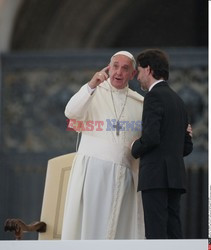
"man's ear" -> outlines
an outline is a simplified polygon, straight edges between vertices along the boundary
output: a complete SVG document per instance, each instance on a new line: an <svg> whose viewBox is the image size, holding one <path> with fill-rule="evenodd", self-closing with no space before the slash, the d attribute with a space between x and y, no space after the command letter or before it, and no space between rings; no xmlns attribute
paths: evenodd
<svg viewBox="0 0 211 250"><path fill-rule="evenodd" d="M152 70L149 65L148 65L146 69L148 74L149 74L153 71Z"/></svg>

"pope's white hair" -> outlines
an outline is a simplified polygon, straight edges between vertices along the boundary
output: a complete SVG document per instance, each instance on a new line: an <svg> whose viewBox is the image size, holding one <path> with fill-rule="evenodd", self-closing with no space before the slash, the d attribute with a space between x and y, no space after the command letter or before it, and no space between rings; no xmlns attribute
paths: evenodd
<svg viewBox="0 0 211 250"><path fill-rule="evenodd" d="M111 57L111 59L116 56L118 55L122 55L126 56L130 59L131 59L134 69L136 69L136 62L133 55L129 52L127 51L120 51L116 53Z"/></svg>

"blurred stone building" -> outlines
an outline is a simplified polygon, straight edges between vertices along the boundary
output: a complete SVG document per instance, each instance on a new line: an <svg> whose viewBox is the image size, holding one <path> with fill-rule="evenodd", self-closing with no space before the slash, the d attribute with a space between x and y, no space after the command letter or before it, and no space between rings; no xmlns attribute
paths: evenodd
<svg viewBox="0 0 211 250"><path fill-rule="evenodd" d="M126 49L137 55L142 48L157 47L164 49L169 55L171 67L169 83L185 101L194 133L194 152L186 158L189 187L188 194L183 197L182 206L183 229L186 238L207 238L207 195L208 147L208 58L207 49L208 43L207 20L208 16L207 3L199 0L174 1L162 0L157 1L147 0L103 0L99 1L71 0L0 0L0 95L0 186L0 239L12 239L11 234L3 232L3 224L6 218L17 217L21 218L28 223L39 219L41 207L47 163L48 159L63 154L75 151L76 136L74 132L66 131L66 120L63 113L65 105L69 99L82 85L88 81L95 71L100 69L108 63L111 55L117 50ZM129 86L144 95L139 88L136 79ZM37 234L26 235L26 239L37 239Z"/></svg>

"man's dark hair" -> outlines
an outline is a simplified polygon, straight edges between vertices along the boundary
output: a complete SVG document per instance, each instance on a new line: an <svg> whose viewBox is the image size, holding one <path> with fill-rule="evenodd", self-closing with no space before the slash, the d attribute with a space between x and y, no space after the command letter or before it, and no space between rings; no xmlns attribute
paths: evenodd
<svg viewBox="0 0 211 250"><path fill-rule="evenodd" d="M158 80L162 78L165 80L168 80L169 76L169 64L167 56L164 52L158 49L147 49L140 53L137 58L137 64L143 68L145 68L149 66L152 71L153 74L152 74L154 78Z"/></svg>

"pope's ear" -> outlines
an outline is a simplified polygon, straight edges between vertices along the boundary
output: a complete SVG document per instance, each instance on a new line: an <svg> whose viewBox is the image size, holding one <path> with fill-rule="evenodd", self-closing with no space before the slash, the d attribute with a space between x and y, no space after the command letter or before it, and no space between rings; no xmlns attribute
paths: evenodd
<svg viewBox="0 0 211 250"><path fill-rule="evenodd" d="M137 70L133 70L132 74L131 75L130 80L134 80L133 79L137 73Z"/></svg>
<svg viewBox="0 0 211 250"><path fill-rule="evenodd" d="M132 74L132 79L137 75L138 71L136 70L134 70Z"/></svg>

